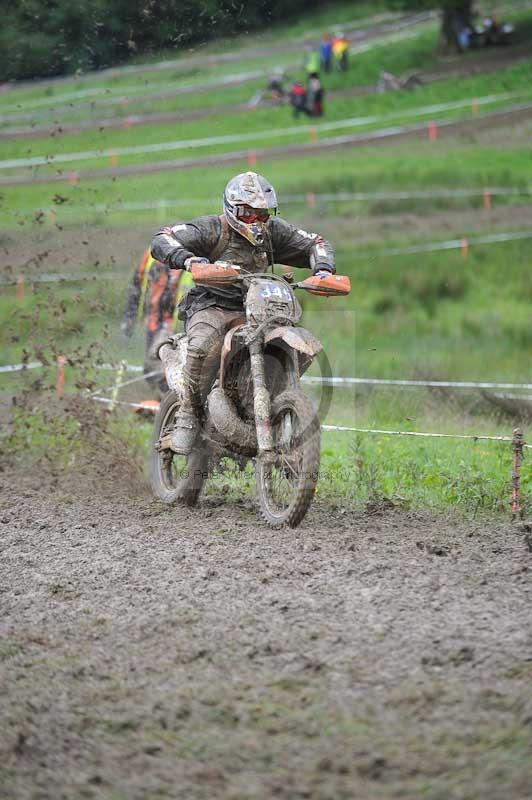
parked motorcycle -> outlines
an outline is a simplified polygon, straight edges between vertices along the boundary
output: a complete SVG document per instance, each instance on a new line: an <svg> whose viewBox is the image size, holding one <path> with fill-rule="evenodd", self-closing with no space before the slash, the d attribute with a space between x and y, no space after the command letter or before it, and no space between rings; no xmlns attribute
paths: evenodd
<svg viewBox="0 0 532 800"><path fill-rule="evenodd" d="M211 286L240 281L245 291L245 323L231 328L225 337L217 377L204 404L202 426L191 454L186 458L171 450L171 435L182 394L182 368L186 358L186 335L180 334L159 349L159 357L163 362L170 391L163 399L155 423L151 461L151 480L154 493L165 503L181 502L191 506L195 505L205 481L212 469L223 457L231 457L241 464L249 459L254 459L257 492L261 513L267 523L275 527L285 524L295 528L302 521L310 505L318 478L320 458L320 423L312 403L301 389L300 378L323 347L307 329L297 326L303 313L293 290L299 289L321 296L347 295L350 290L350 278L335 275L313 276L299 283L291 283L289 279L271 274L250 274L233 265L197 264L192 271L195 284Z"/></svg>

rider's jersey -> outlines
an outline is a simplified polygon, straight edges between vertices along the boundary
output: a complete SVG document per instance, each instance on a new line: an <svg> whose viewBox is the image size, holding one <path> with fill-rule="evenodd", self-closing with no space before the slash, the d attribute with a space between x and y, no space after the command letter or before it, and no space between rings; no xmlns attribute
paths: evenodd
<svg viewBox="0 0 532 800"><path fill-rule="evenodd" d="M170 228L164 228L156 234L152 242L151 251L153 257L175 269L183 268L185 260L193 256L233 263L253 273L264 272L275 263L312 269L316 271L323 269L335 271L334 251L331 244L315 233L309 233L296 227L280 217L271 217L265 227L266 233L263 244L254 246L227 224L224 216L210 215L199 217L187 223L177 224ZM241 283L226 287L197 287L191 290L181 305L180 316L184 320L197 311L214 305L231 310L243 309L243 289Z"/></svg>

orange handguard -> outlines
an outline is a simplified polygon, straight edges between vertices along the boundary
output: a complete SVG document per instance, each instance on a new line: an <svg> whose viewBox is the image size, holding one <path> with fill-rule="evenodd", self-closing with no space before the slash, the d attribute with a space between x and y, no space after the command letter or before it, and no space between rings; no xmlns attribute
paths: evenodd
<svg viewBox="0 0 532 800"><path fill-rule="evenodd" d="M304 289L313 295L326 296L344 296L349 294L351 290L350 278L347 276L335 275L331 274L323 278L315 276L310 277L299 283L299 287Z"/></svg>
<svg viewBox="0 0 532 800"><path fill-rule="evenodd" d="M192 265L191 274L193 279L196 284L204 284L216 286L223 286L233 283L238 276L239 278L239 272L233 268L220 265L220 264L199 263Z"/></svg>

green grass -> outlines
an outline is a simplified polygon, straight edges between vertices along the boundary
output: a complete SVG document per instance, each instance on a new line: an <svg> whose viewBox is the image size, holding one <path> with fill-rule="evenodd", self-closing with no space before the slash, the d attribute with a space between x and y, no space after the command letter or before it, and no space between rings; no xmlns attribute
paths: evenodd
<svg viewBox="0 0 532 800"><path fill-rule="evenodd" d="M252 48L241 50L241 59L221 67L197 63L187 69L176 67L175 71L148 72L134 76L119 72L108 77L104 87L98 74L76 79L75 84L69 81L40 87L14 89L0 97L0 108L12 114L34 112L34 118L44 124L56 119L61 122L76 121L105 116L126 116L144 111L188 110L200 107L226 106L248 100L264 82L254 81L239 87L217 88L192 94L158 100L147 97L150 93L175 89L182 85L199 83L225 75L231 75L263 68L266 75L272 64L271 56L255 55ZM386 70L399 74L413 70L425 70L433 68L436 63L437 24L433 22L422 24L415 29L384 36L370 42L370 50L354 55L348 74L333 73L324 77L326 89L342 89L375 83L381 71ZM532 34L532 12L528 10L518 10L506 17L517 24L516 45L527 42ZM302 77L302 54L296 59L297 47L278 60L275 65L289 68L291 78ZM105 105L114 96L119 98L128 94L129 104ZM463 57L464 63L472 62L481 55L481 51L472 51ZM3 124L28 124L14 119ZM83 94L92 90L97 94L88 98ZM83 93L79 98L69 96L77 92Z"/></svg>
<svg viewBox="0 0 532 800"><path fill-rule="evenodd" d="M301 207L283 202L283 197L295 194L349 192L466 187L482 189L486 186L526 188L532 185L532 165L528 143L528 128L512 142L512 133L507 134L510 147L490 146L479 147L475 139L444 139L435 145L425 140L416 141L415 149L408 143L378 150L362 148L314 157L295 159L260 161L258 167L276 186L282 215L304 220L307 225L316 224L311 214L304 217ZM206 213L218 212L221 190L231 172L248 168L244 159L241 165L200 168L179 173L163 172L152 175L124 177L116 180L83 181L77 186L57 184L3 188L0 194L5 228L16 224L33 225L33 209L53 209L60 223L90 222L103 225L139 223L145 221L154 227L160 222ZM317 209L320 219L327 221L328 210L332 216L347 219L373 209L370 204L336 203L330 207ZM160 199L177 200L176 209L114 211L113 206L118 203L156 201ZM52 200L57 193L67 201L57 206ZM391 209L386 205L383 210L399 210L404 206L396 204ZM424 202L423 210L435 205ZM478 205L478 199L469 201L469 205ZM496 204L504 202L503 198L497 198Z"/></svg>
<svg viewBox="0 0 532 800"><path fill-rule="evenodd" d="M526 188L532 185L528 124L505 131L372 148L368 147L308 157L260 161L258 168L276 185L283 215L308 229L318 229L336 245L338 270L351 276L353 291L349 298L332 300L304 297L305 324L322 339L333 374L406 378L529 381L531 279L528 241L472 247L466 260L459 251L395 256L383 256L381 249L419 242L407 228L402 235L361 225L364 213L393 213L406 208L427 220L425 241L470 236L473 212L450 228L429 213L447 204L466 209L478 208L481 198L390 205L386 202L328 203L311 210L282 200L294 194L495 186ZM325 432L323 437L322 473L317 496L338 504L391 501L402 507L457 508L462 514L507 512L511 449L505 444ZM51 365L42 373L0 376L1 391L17 395L21 389L54 391L56 355L67 354L67 392L111 386L116 376L93 369L94 360L142 362L144 343L139 329L127 348L117 332L132 264L118 253L116 263L99 267L123 275L121 280L34 287L22 302L15 300L15 287L8 287L0 300L0 344L5 362L43 358ZM136 225L152 229L161 223L219 211L222 186L239 167L222 166L122 178L1 189L3 229L8 234L16 227L34 234L37 210L52 211L68 237L81 225L116 226L118 240ZM502 415L474 392L452 397L423 390L336 389L326 422L356 427L475 434L509 433L515 421ZM286 108L214 116L203 121L70 135L61 137L2 142L2 158L116 147L268 129L267 145L292 140L275 138L275 129L293 124ZM529 93L529 62L486 76L446 80L423 87L418 93L328 98L326 121L381 114L394 123L416 121L407 115L410 108L509 91ZM407 39L357 55L347 76L332 76L329 85L340 89L373 81L382 67L400 73L414 67L428 68L434 60L435 24L429 24ZM16 417L14 448L22 452L34 449L33 457L61 460L62 451L82 434L73 424L64 443L50 417L40 415L26 427L23 414ZM145 109L215 107L244 100L257 88L255 84L153 102ZM192 66L149 79L149 90L215 74L215 69ZM143 80L124 75L103 84L97 75L61 85L56 95L93 85L108 85L115 93L128 84L142 88ZM234 495L252 491L252 473L237 478L226 472L216 477L208 491ZM126 415L120 421L121 434L146 449L151 427ZM180 201L176 208L150 210L119 208L120 204L162 200ZM214 152L192 149L131 158L142 160ZM529 509L532 474L527 460L522 474ZM42 97L43 88L10 92L10 98ZM124 391L123 398L140 399L147 390L142 384ZM246 44L241 65L260 64ZM526 34L530 12L522 13L522 35ZM46 270L64 272L63 264L47 264ZM72 107L70 118L82 118L86 113ZM98 162L82 162L64 168L97 166ZM130 108L109 108L109 113L132 113ZM472 110L444 112L446 119ZM495 205L522 200L497 198ZM308 392L318 400L318 391L308 386Z"/></svg>
<svg viewBox="0 0 532 800"><path fill-rule="evenodd" d="M51 158L50 163L38 167L39 175L64 170L95 169L108 166L114 150L118 149L120 165L160 161L170 158L200 157L214 153L303 142L310 138L309 127L314 128L320 140L351 132L369 131L387 126L453 119L471 118L473 108L467 104L461 108L436 111L433 106L442 103L462 103L465 99L498 97L502 99L479 106L478 114L482 115L494 110L532 97L529 81L529 62L502 71L498 76L495 90L492 76L478 76L458 83L453 79L426 86L414 93L401 93L337 99L329 105L327 120L309 124L308 120L298 123L289 118L285 108L264 109L211 118L208 128L205 121L181 122L177 132L175 125L167 124L152 126L133 127L127 131L109 129L69 135L67 141L60 137L34 140L8 140L2 147L2 159ZM141 147L163 143L169 147L152 153L120 154L120 148ZM194 140L213 137L235 136L237 140L194 148ZM73 161L55 163L52 157L72 153ZM329 123L353 120L339 129L327 130ZM74 158L83 152L102 153L101 157ZM14 167L1 172L7 175L23 167ZM239 142L240 136L251 137ZM516 97L506 98L506 93Z"/></svg>
<svg viewBox="0 0 532 800"><path fill-rule="evenodd" d="M257 58L256 50L284 45L295 54L305 41L318 41L324 31L342 25L345 32L352 27L362 28L373 23L375 14L392 16L384 4L378 1L358 3L354 6L345 2L328 3L327 7L308 11L301 20L273 26L261 33L243 33L238 36L188 48L180 48L131 59L129 63L137 67L146 64L146 78L150 84L155 84L212 73L208 60L202 66L201 58L228 53L241 55L240 59L223 68L233 71L235 64L256 65L261 59ZM106 87L136 88L144 80L140 71L134 79L126 70L122 72L117 68L111 74L103 72L92 72L64 79L51 84L15 86L6 98L0 96L0 106L11 106L13 98L19 97L26 101L36 98L58 97L76 90L99 89L105 80ZM152 62L171 61L170 68L158 72L149 69ZM273 65L270 55L263 59L266 67Z"/></svg>

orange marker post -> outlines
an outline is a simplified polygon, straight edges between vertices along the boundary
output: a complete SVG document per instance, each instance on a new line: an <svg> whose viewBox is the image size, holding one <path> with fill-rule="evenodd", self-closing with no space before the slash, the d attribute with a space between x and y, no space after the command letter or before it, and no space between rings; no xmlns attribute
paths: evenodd
<svg viewBox="0 0 532 800"><path fill-rule="evenodd" d="M69 185L74 186L78 185L78 176L76 172L73 172L68 174L67 178Z"/></svg>
<svg viewBox="0 0 532 800"><path fill-rule="evenodd" d="M21 274L16 281L16 296L17 300L24 300L25 288L24 278Z"/></svg>
<svg viewBox="0 0 532 800"><path fill-rule="evenodd" d="M476 118L479 114L479 104L477 100L478 99L473 99L472 104L472 115Z"/></svg>
<svg viewBox="0 0 532 800"><path fill-rule="evenodd" d="M57 373L56 394L59 399L61 399L64 397L65 383L65 370L66 358L63 356L57 356Z"/></svg>
<svg viewBox="0 0 532 800"><path fill-rule="evenodd" d="M257 155L255 150L252 150L248 152L248 163L249 167L255 167L257 163Z"/></svg>
<svg viewBox="0 0 532 800"><path fill-rule="evenodd" d="M316 142L318 138L318 134L317 129L316 127L312 127L310 131L310 139L311 141Z"/></svg>
<svg viewBox="0 0 532 800"><path fill-rule="evenodd" d="M428 125L428 137L430 141L436 141L437 139L437 126L435 122L429 122Z"/></svg>
<svg viewBox="0 0 532 800"><path fill-rule="evenodd" d="M491 208L491 195L489 189L485 188L483 194L483 206L485 210L490 210Z"/></svg>
<svg viewBox="0 0 532 800"><path fill-rule="evenodd" d="M469 253L469 243L467 238L463 238L461 241L461 253L463 257L467 257Z"/></svg>
<svg viewBox="0 0 532 800"><path fill-rule="evenodd" d="M118 158L117 154L113 152L110 157L110 165L114 167L116 167L118 163Z"/></svg>
<svg viewBox="0 0 532 800"><path fill-rule="evenodd" d="M308 192L306 198L308 208L311 209L315 208L315 196L314 192Z"/></svg>

